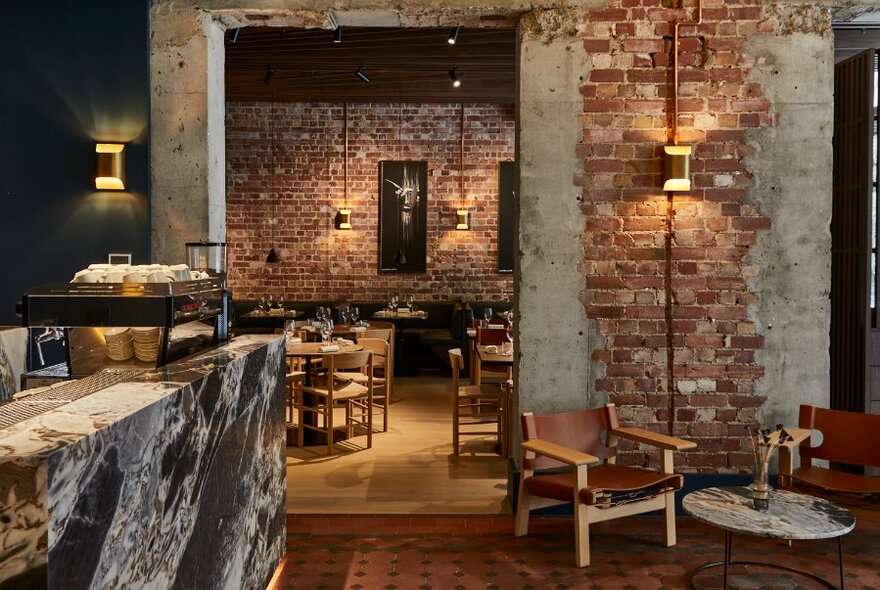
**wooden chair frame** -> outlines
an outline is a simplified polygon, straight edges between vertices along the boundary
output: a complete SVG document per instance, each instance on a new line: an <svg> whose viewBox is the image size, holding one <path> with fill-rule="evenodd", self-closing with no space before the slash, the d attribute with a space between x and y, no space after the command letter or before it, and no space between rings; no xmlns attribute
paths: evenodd
<svg viewBox="0 0 880 590"><path fill-rule="evenodd" d="M788 429L794 438L793 442L779 447L779 487L793 487L795 483L802 483L814 489L833 494L849 494L874 497L880 493L880 478L866 476L818 466L813 464L814 459L873 467L880 467L880 449L873 438L880 429L880 415L826 409L804 404L799 407L799 429ZM822 432L823 441L817 446L812 446L811 435L812 430ZM795 446L799 451L800 466L795 469L792 450Z"/></svg>
<svg viewBox="0 0 880 590"><path fill-rule="evenodd" d="M589 531L590 524L658 510L663 511L663 521L664 545L668 547L676 544L674 490L661 493L649 498L611 506L587 505L580 500L580 491L587 488L589 480L589 467L603 462L599 457L546 440L534 438L522 442L523 456L515 529L515 536L522 536L528 533L529 514L531 510L560 504L573 503L574 515L576 562L578 567L590 566ZM606 447L611 450L605 463L614 465L617 445L620 439L626 439L655 447L661 451L659 474L674 474L673 453L697 447L693 442L648 431L640 428L619 426L614 404L606 404L605 409L609 427L606 433ZM532 464L538 455L553 459L572 468L575 474L574 494L571 500L563 501L532 495L527 489L526 480L536 474Z"/></svg>
<svg viewBox="0 0 880 590"><path fill-rule="evenodd" d="M381 432L387 432L389 421L389 408L391 400L391 385L394 371L389 371L390 346L388 341L382 338L374 338L358 337L358 344L362 345L364 350L372 353L373 365L373 384L374 390L372 410L382 413L383 422ZM359 383L366 384L367 378L366 373L358 373L356 377L352 376Z"/></svg>
<svg viewBox="0 0 880 590"><path fill-rule="evenodd" d="M304 441L304 430L309 429L327 434L327 455L333 455L334 435L336 430L346 430L348 437L352 436L355 425L366 427L367 448L371 448L373 431L372 416L373 394L374 389L373 380L372 353L367 351L323 355L321 365L327 369L324 377L325 387L302 387L302 394L296 404L299 416L298 443L302 448ZM367 383L361 385L339 376L343 371L352 369L362 370L367 376ZM333 410L337 403L345 403L345 418L342 425L334 425ZM319 426L307 424L303 417L309 412L316 414ZM315 406L306 406L304 400L305 394L311 394L315 400Z"/></svg>
<svg viewBox="0 0 880 590"><path fill-rule="evenodd" d="M462 447L461 440L462 436L486 436L487 432L483 431L477 432L462 430L461 426L475 426L485 424L497 424L496 436L502 456L507 456L507 424L509 392L501 384L461 385L460 377L463 361L461 349L449 349L449 357L452 370L453 434L452 432L453 454L458 456Z"/></svg>

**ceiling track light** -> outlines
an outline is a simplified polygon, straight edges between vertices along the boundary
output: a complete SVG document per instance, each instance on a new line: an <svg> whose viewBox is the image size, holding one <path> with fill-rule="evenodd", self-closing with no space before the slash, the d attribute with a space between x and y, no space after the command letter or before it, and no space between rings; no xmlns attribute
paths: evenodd
<svg viewBox="0 0 880 590"><path fill-rule="evenodd" d="M359 79L366 83L370 83L370 79L367 76L364 70L364 66L360 66L356 71L355 74Z"/></svg>
<svg viewBox="0 0 880 590"><path fill-rule="evenodd" d="M452 81L453 87L457 88L461 86L461 82L457 74L457 69L458 68L454 67L449 70L449 75Z"/></svg>
<svg viewBox="0 0 880 590"><path fill-rule="evenodd" d="M269 84L274 74L275 70L275 66L273 65L269 65L268 64L266 73L263 79L264 84Z"/></svg>
<svg viewBox="0 0 880 590"><path fill-rule="evenodd" d="M241 29L240 27L238 28L233 29L230 35L230 42L234 44L235 43L237 42L238 38Z"/></svg>
<svg viewBox="0 0 880 590"><path fill-rule="evenodd" d="M450 31L448 41L449 44L452 45L456 44L458 37L462 27L460 26L453 27Z"/></svg>

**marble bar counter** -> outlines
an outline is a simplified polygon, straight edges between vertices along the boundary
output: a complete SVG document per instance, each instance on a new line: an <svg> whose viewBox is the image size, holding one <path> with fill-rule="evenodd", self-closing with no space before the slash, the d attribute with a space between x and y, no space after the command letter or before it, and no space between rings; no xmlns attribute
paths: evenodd
<svg viewBox="0 0 880 590"><path fill-rule="evenodd" d="M15 393L19 391L21 376L26 370L26 360L28 340L28 329L19 327L8 327L0 326L0 402L10 400Z"/></svg>
<svg viewBox="0 0 880 590"><path fill-rule="evenodd" d="M283 337L247 334L220 346L155 370L150 370L49 411L0 430L0 589L60 588L265 589L285 551L285 491L284 358Z"/></svg>

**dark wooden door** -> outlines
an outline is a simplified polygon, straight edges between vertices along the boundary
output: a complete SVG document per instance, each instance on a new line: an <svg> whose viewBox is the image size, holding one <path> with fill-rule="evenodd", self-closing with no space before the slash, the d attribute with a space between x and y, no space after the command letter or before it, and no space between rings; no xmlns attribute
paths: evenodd
<svg viewBox="0 0 880 590"><path fill-rule="evenodd" d="M831 408L864 413L868 381L869 332L870 328L871 234L873 227L871 216L874 108L874 51L870 50L847 59L835 65L835 102L834 106L832 236L831 326L830 358L831 372Z"/></svg>

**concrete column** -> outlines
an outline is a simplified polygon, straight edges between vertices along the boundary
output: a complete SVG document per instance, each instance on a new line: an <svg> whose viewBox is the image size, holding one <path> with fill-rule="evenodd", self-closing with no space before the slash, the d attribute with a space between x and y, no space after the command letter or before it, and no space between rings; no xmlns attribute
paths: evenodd
<svg viewBox="0 0 880 590"><path fill-rule="evenodd" d="M833 36L828 18L804 19L803 9L789 16L778 14L783 34L754 36L745 46L743 53L757 60L749 80L760 83L777 119L776 125L752 132L749 139L756 152L745 161L755 180L748 197L773 221L771 231L758 233L759 240L748 257L753 276L750 286L759 297L750 311L758 334L765 336L765 349L756 352L758 364L765 366L765 376L757 383L758 393L768 396L760 415L765 424L796 424L799 404L808 403L827 407L829 403L831 244L833 97ZM798 31L794 24L800 22L824 23L824 27Z"/></svg>
<svg viewBox="0 0 880 590"><path fill-rule="evenodd" d="M223 29L204 12L195 8L155 2L151 8L151 56L150 60L152 99L151 107L152 261L162 263L182 262L185 255L184 242L202 240L225 241L225 195L224 64Z"/></svg>
<svg viewBox="0 0 880 590"><path fill-rule="evenodd" d="M597 405L601 401L595 398L595 380L597 376L590 359L592 351L602 345L596 322L588 319L580 295L586 285L578 267L584 258L582 239L585 220L580 208L581 189L572 182L584 164L575 152L583 133L578 121L583 109L583 98L579 92L580 83L588 74L587 55L575 33L584 8L573 10L541 10L525 15L520 26L517 158L519 167L518 220L517 318L519 354L517 382L518 412L546 413Z"/></svg>

